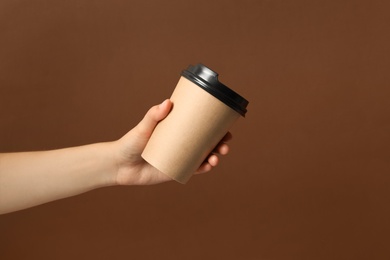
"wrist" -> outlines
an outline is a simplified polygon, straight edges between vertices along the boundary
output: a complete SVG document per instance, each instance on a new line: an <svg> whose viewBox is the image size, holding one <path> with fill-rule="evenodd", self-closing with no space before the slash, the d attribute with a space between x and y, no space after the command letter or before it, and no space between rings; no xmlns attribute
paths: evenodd
<svg viewBox="0 0 390 260"><path fill-rule="evenodd" d="M102 154L100 159L102 164L100 167L102 167L102 174L100 183L104 186L113 186L117 185L118 162L116 154L116 142L108 142L99 144L97 144L102 146L101 148Z"/></svg>
<svg viewBox="0 0 390 260"><path fill-rule="evenodd" d="M116 180L117 166L115 158L115 146L113 142L106 142L102 143L97 143L85 146L86 150L84 150L89 156L86 155L84 163L80 163L83 165L82 168L84 168L87 175L90 175L91 179L90 179L92 187L90 188L96 188L112 186L116 185Z"/></svg>

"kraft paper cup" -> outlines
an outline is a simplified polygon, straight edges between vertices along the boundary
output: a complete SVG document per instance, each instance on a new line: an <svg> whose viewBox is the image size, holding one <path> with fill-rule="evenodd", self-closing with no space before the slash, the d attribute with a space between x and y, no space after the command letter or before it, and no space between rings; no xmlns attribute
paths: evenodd
<svg viewBox="0 0 390 260"><path fill-rule="evenodd" d="M182 72L181 77L170 99L173 104L172 110L166 118L158 123L141 156L150 164L173 179L183 184L187 182L193 174L225 135L236 120L241 116L245 117L248 101L229 88L218 81L218 74L201 64L194 66L190 66Z"/></svg>

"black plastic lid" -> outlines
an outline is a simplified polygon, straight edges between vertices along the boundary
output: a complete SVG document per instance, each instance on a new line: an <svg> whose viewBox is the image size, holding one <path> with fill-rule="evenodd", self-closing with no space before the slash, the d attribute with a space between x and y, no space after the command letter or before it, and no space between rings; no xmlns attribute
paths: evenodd
<svg viewBox="0 0 390 260"><path fill-rule="evenodd" d="M247 111L246 108L249 102L244 98L220 82L218 80L218 74L202 64L198 64L194 66L190 65L187 69L183 71L181 75L196 84L215 97L237 112L244 117Z"/></svg>

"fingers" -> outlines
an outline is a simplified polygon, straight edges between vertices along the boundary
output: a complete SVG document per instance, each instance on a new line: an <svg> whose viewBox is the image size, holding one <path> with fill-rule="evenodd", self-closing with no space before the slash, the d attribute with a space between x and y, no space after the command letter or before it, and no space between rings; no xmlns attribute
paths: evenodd
<svg viewBox="0 0 390 260"><path fill-rule="evenodd" d="M218 153L216 154L224 155L228 154L229 150L229 146L228 145L224 143L219 143L221 144L218 144L216 148L213 151L213 153Z"/></svg>
<svg viewBox="0 0 390 260"><path fill-rule="evenodd" d="M206 162L202 163L202 164L195 173L196 174L200 174L205 173L211 171L213 167L207 162Z"/></svg>
<svg viewBox="0 0 390 260"><path fill-rule="evenodd" d="M165 101L158 105L154 106L148 110L144 117L138 124L135 129L138 133L139 134L148 137L151 135L154 129L158 122L165 118L169 113L172 107L172 102L168 99L165 100Z"/></svg>
<svg viewBox="0 0 390 260"><path fill-rule="evenodd" d="M224 155L228 154L229 150L229 146L225 143L229 141L233 138L233 137L231 133L229 131L222 139L216 147L214 148L213 153L215 153L219 154Z"/></svg>
<svg viewBox="0 0 390 260"><path fill-rule="evenodd" d="M219 164L219 157L215 154L210 154L198 169L196 172L196 174L205 173L210 171Z"/></svg>
<svg viewBox="0 0 390 260"><path fill-rule="evenodd" d="M208 172L212 170L212 168L217 166L219 162L219 159L218 154L220 155L224 155L228 154L229 150L229 145L225 143L229 141L233 138L232 133L228 132L222 139L212 152L206 159L198 169L195 174L199 174Z"/></svg>

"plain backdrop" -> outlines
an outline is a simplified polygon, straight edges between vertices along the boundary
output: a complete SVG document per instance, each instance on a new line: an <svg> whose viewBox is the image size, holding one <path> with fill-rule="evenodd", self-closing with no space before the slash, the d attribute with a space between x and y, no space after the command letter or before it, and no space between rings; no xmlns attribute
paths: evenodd
<svg viewBox="0 0 390 260"><path fill-rule="evenodd" d="M106 188L21 211L0 216L0 259L276 259L390 259L390 253L390 159L390 32L389 1L229 0L168 1L148 0L83 0L51 1L1 0L0 5L0 152L9 152L53 149L118 139L139 122L149 108L169 97L179 78L181 71L191 64L201 62L219 73L221 81L250 100L246 119L239 120L232 130L231 152L211 174L193 177L186 186L173 182L147 187L116 187Z"/></svg>

